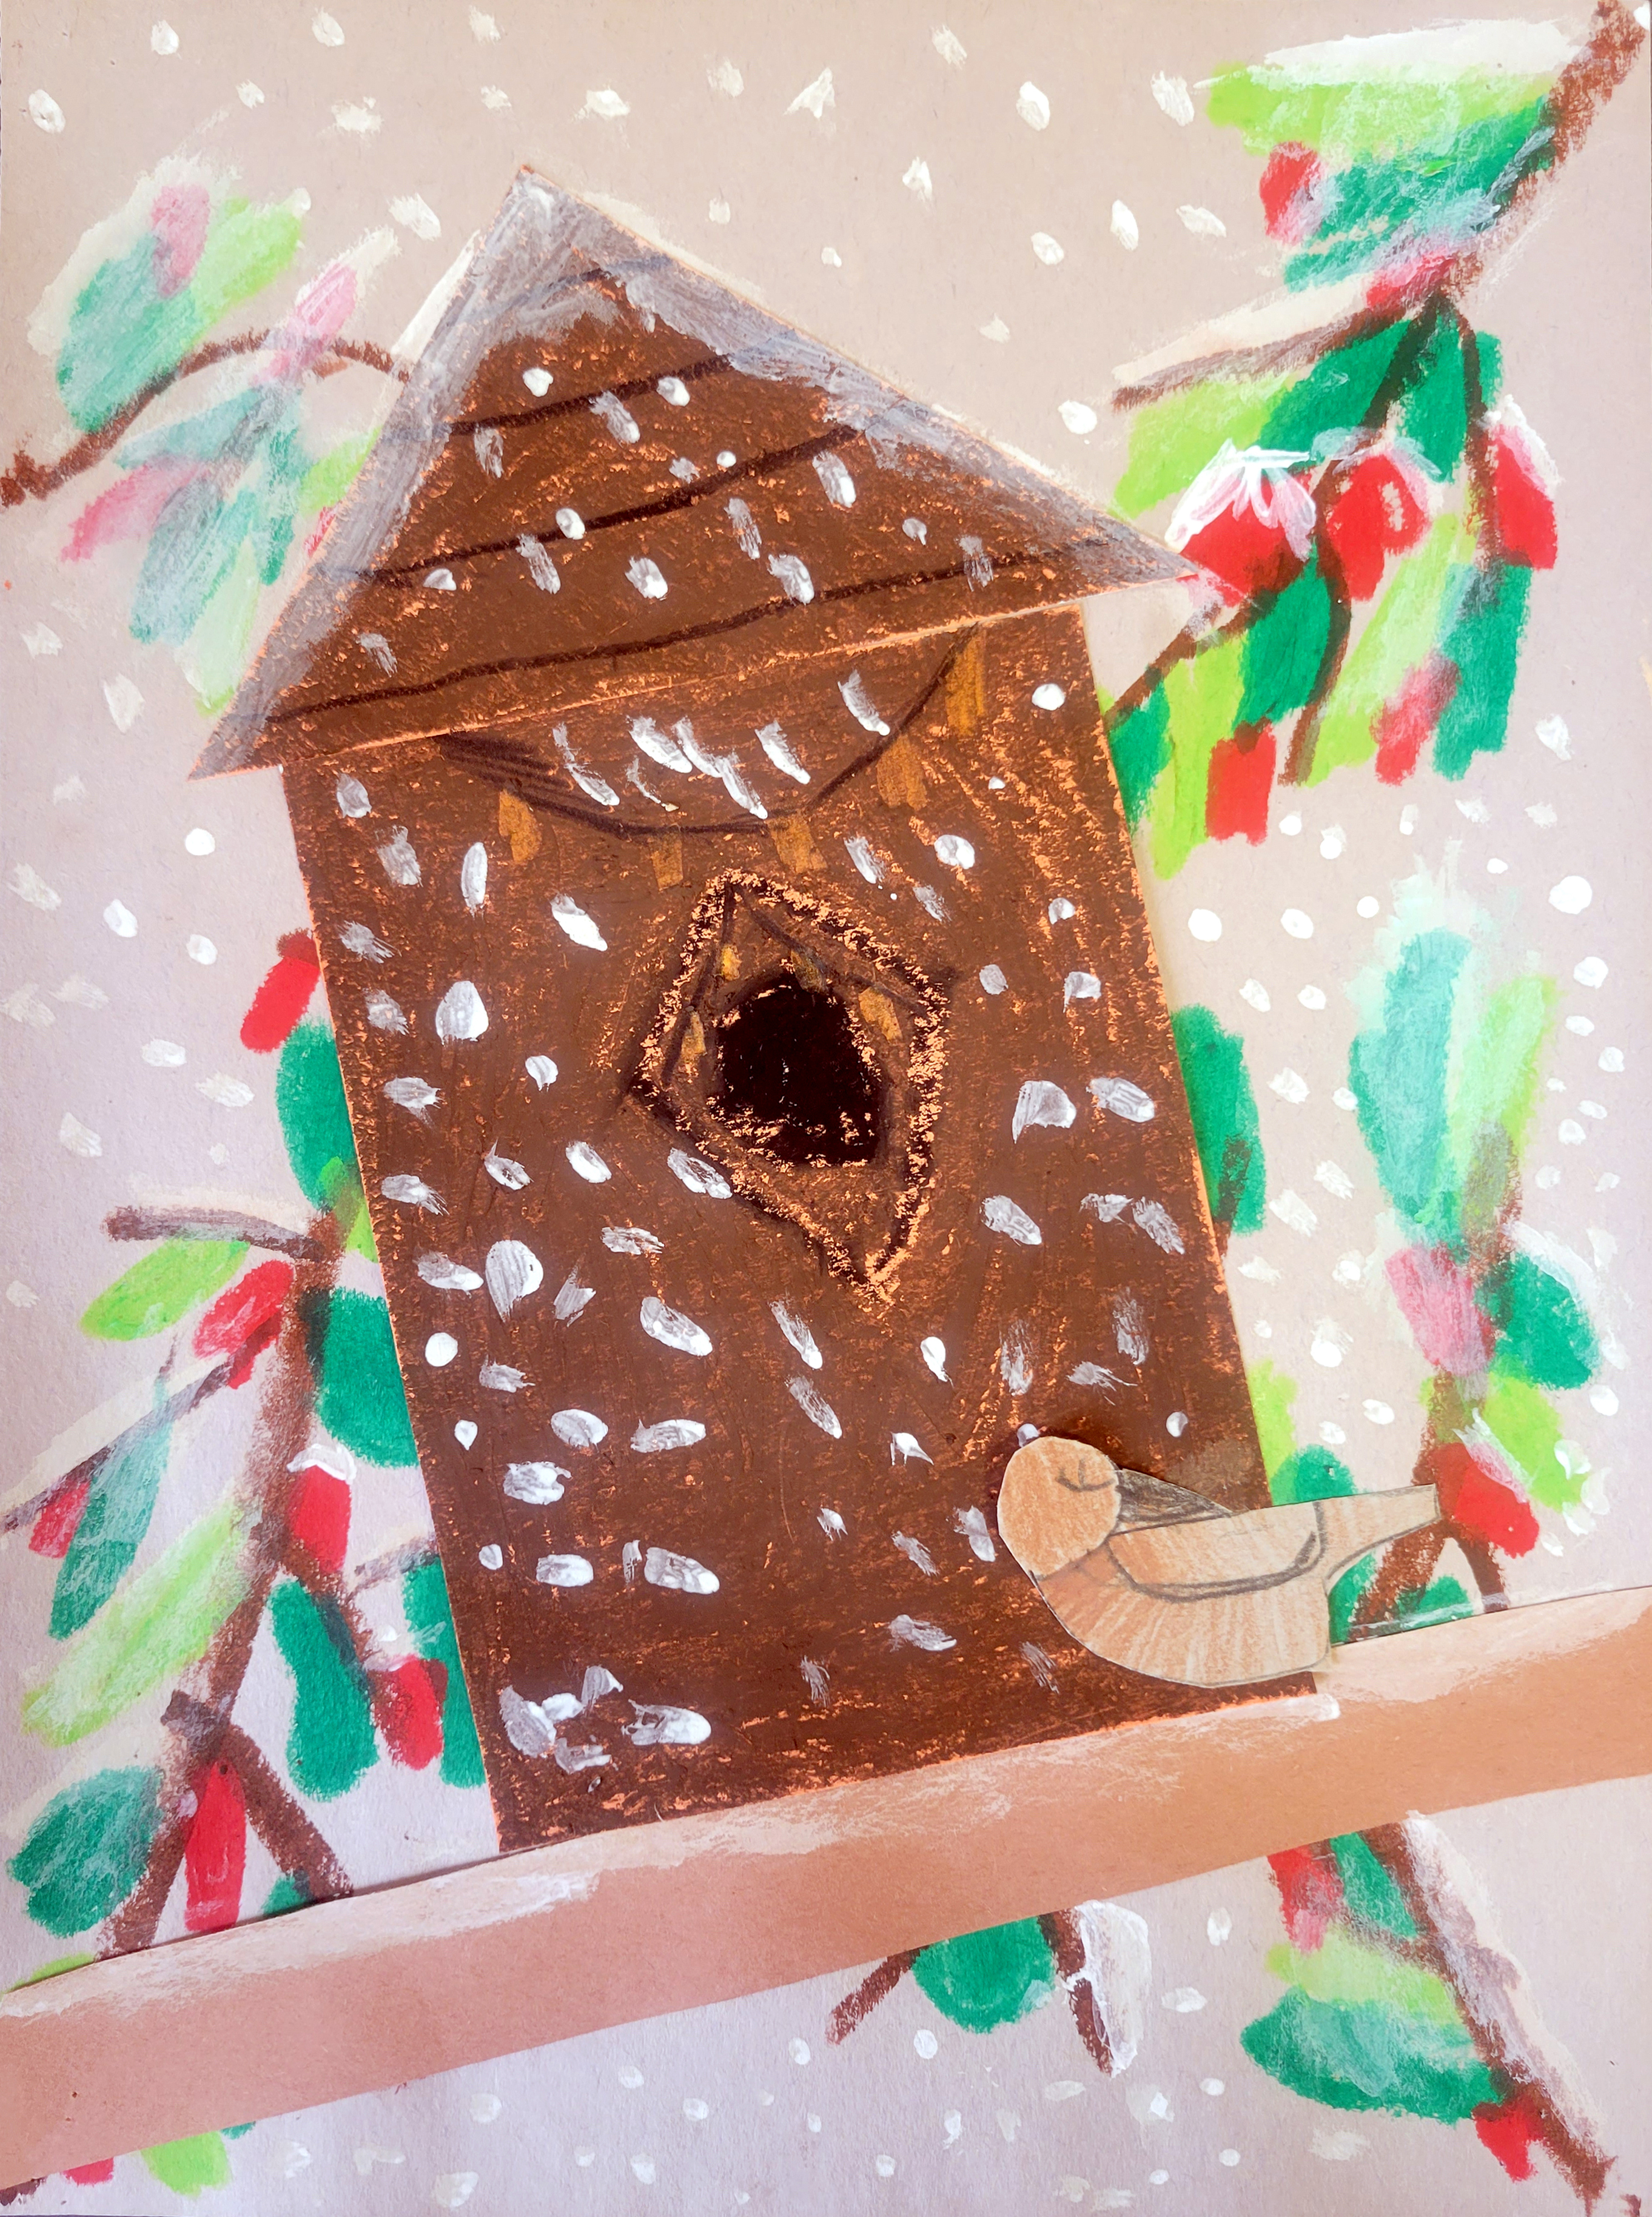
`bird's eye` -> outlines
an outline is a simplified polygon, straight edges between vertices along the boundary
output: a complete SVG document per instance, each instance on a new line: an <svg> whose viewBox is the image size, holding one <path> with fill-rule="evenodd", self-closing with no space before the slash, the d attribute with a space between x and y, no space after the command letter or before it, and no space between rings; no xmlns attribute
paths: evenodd
<svg viewBox="0 0 1652 2217"><path fill-rule="evenodd" d="M768 1213L799 1226L835 1266L861 1277L880 1275L900 1251L930 1170L931 1132L941 1076L946 994L902 954L810 896L742 873L714 882L694 912L676 981L663 1003L635 1072L634 1090L726 1175L737 1192Z"/></svg>

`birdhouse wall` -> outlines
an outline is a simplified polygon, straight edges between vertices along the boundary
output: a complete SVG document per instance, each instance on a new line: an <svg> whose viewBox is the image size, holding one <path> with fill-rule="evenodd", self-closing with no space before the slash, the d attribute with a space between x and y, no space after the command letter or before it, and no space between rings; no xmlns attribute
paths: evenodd
<svg viewBox="0 0 1652 2217"><path fill-rule="evenodd" d="M1046 1739L1231 1699L1134 1677L1077 1647L993 1534L994 1494L1022 1426L1062 1432L1235 1509L1268 1498L1158 973L1104 743L1079 610L1069 606L924 641L931 676L913 713L782 818L738 811L661 831L591 820L514 760L424 738L284 771L414 1427L504 1843L512 1847Z"/></svg>

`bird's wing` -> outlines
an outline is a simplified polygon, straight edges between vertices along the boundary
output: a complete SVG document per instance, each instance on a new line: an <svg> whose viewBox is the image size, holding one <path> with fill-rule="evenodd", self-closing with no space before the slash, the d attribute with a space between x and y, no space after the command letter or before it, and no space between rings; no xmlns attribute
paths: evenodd
<svg viewBox="0 0 1652 2217"><path fill-rule="evenodd" d="M1324 1547L1313 1503L1279 1505L1233 1515L1116 1532L1105 1544L1123 1578L1139 1589L1172 1602L1267 1589L1312 1571Z"/></svg>
<svg viewBox="0 0 1652 2217"><path fill-rule="evenodd" d="M1117 1470L1120 1499L1117 1528L1125 1530L1225 1516L1230 1513L1209 1498L1147 1473L1119 1467Z"/></svg>

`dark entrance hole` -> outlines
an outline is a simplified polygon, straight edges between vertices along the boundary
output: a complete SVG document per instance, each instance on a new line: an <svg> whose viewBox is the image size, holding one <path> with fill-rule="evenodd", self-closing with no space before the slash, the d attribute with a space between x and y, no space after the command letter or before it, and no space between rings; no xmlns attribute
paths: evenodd
<svg viewBox="0 0 1652 2217"><path fill-rule="evenodd" d="M753 983L716 1027L719 1077L708 1105L747 1143L786 1163L845 1164L869 1161L876 1153L883 1128L882 1088L858 1048L846 1009L834 994L783 973Z"/></svg>

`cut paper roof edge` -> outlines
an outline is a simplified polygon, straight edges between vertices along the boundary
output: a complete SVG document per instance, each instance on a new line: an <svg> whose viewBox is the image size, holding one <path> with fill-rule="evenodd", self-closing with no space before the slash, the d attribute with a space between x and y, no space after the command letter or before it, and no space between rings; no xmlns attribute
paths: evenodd
<svg viewBox="0 0 1652 2217"><path fill-rule="evenodd" d="M738 372L760 379L811 385L825 395L832 419L865 436L882 461L904 452L924 454L1036 508L1043 530L1078 556L1085 591L1187 577L1191 566L1139 529L1090 505L1076 492L939 410L921 403L775 317L673 253L652 244L587 202L525 168L519 172L488 235L461 273L362 472L192 773L201 778L279 757L258 743L276 704L341 623L361 580L405 521L418 490L443 452L450 417L492 349L523 337L550 337L580 312L585 287L601 276L622 287L631 309L650 329L657 318L722 353Z"/></svg>

